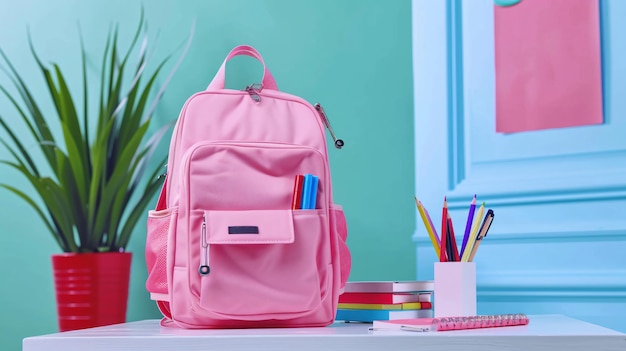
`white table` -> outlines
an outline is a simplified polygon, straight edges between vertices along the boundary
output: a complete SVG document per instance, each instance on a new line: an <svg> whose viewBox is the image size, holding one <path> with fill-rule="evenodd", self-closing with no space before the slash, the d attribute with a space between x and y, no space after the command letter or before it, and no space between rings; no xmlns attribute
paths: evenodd
<svg viewBox="0 0 626 351"><path fill-rule="evenodd" d="M200 330L187 330L161 327L158 320L147 320L116 325L24 338L22 351L49 351L53 350L74 351L128 350L137 351L212 351L227 350L278 351L285 350L306 351L357 350L361 351L376 350L394 351L399 350L458 350L467 351L542 350L557 350L580 351L597 350L608 351L613 350L626 351L626 334L560 315L530 315L530 325L524 326L441 332L422 333L401 331L369 331L370 324L338 322L326 328Z"/></svg>

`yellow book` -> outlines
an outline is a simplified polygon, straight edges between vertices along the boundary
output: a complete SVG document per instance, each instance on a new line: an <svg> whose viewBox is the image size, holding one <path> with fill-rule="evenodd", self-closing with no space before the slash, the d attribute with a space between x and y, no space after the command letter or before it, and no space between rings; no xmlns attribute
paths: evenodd
<svg viewBox="0 0 626 351"><path fill-rule="evenodd" d="M372 310L403 310L403 304L371 304L349 303L339 303L338 306L339 309L349 309Z"/></svg>
<svg viewBox="0 0 626 351"><path fill-rule="evenodd" d="M338 306L339 309L351 309L374 310L416 310L421 309L421 302L406 302L408 303L388 304L375 304L353 303L339 303Z"/></svg>
<svg viewBox="0 0 626 351"><path fill-rule="evenodd" d="M416 310L421 309L421 303L419 302L409 302L405 303L402 303L402 309L405 310Z"/></svg>

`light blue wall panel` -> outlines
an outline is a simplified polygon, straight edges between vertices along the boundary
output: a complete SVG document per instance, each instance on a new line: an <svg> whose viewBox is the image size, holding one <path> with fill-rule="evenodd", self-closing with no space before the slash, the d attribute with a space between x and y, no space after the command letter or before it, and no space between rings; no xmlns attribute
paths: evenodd
<svg viewBox="0 0 626 351"><path fill-rule="evenodd" d="M626 218L623 214L626 202L626 99L622 98L626 90L626 44L619 40L626 32L626 22L617 20L626 16L626 2L601 0L601 19L605 124L509 134L495 133L495 92L493 0L455 0L441 1L413 0L415 114L416 194L429 209L435 223L440 220L443 197L447 196L452 217L460 233L464 227L469 202L474 194L496 212L493 225L476 258L479 313L562 313L626 332L626 273ZM436 256L417 213L415 235L418 279L431 279Z"/></svg>

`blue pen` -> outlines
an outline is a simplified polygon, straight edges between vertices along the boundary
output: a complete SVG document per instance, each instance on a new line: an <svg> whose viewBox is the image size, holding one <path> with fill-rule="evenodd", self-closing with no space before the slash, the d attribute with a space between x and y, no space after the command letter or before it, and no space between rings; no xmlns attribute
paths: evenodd
<svg viewBox="0 0 626 351"><path fill-rule="evenodd" d="M304 180L302 194L302 198L301 209L309 209L310 207L311 195L312 177L314 177L310 174L305 174L304 176Z"/></svg>
<svg viewBox="0 0 626 351"><path fill-rule="evenodd" d="M312 175L310 191L310 198L309 205L308 209L315 209L316 207L317 192L318 188L319 178L316 176Z"/></svg>

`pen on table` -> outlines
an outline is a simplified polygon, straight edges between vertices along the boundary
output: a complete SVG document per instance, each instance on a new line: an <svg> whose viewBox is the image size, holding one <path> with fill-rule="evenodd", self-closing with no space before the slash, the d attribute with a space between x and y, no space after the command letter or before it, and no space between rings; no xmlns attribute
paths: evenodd
<svg viewBox="0 0 626 351"><path fill-rule="evenodd" d="M476 196L475 194L470 205L469 211L463 238L462 243L460 254L462 257L465 250L471 229L472 224L474 216L474 214L476 206Z"/></svg>
<svg viewBox="0 0 626 351"><path fill-rule="evenodd" d="M454 229L452 219L448 211L448 217L447 217L450 236L449 241L450 246L453 259L453 261L460 262L460 258L458 248L456 241Z"/></svg>
<svg viewBox="0 0 626 351"><path fill-rule="evenodd" d="M416 197L414 197L415 201L417 207L425 227L428 234L432 243L434 249L436 254L438 258L440 254L440 241L438 237L434 227L433 227L431 222L423 205Z"/></svg>
<svg viewBox="0 0 626 351"><path fill-rule="evenodd" d="M466 248L462 256L461 261L464 262L468 262L469 256L472 250L476 240L479 229L481 225L480 220L476 220L478 221L474 221L470 234ZM477 218L482 218L484 212L485 206L485 202L483 202L480 207L478 211Z"/></svg>
<svg viewBox="0 0 626 351"><path fill-rule="evenodd" d="M472 262L474 257L481 242L485 238L490 227L494 217L494 213L492 209L489 209L486 214L484 220L477 238L469 257L468 262Z"/></svg>
<svg viewBox="0 0 626 351"><path fill-rule="evenodd" d="M440 258L440 262L446 262L448 261L447 252L447 247L448 249L447 242L447 202L445 196L444 199L444 203L442 211L442 216L441 241Z"/></svg>

